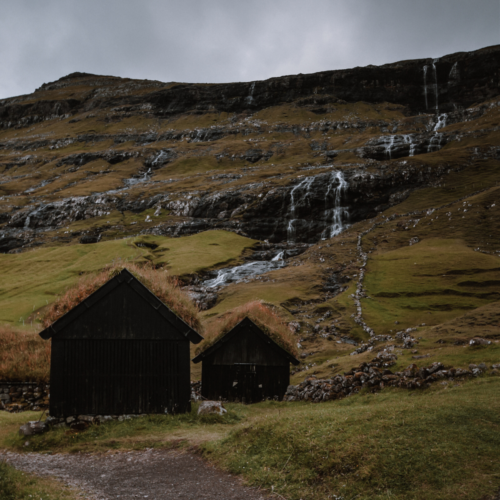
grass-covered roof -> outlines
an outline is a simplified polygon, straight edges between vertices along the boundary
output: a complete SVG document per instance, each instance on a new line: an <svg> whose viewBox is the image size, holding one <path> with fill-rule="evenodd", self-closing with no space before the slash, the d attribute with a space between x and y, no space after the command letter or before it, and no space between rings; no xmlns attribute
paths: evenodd
<svg viewBox="0 0 500 500"><path fill-rule="evenodd" d="M97 273L83 276L75 285L71 287L53 303L49 307L42 319L43 327L48 327L96 291L125 268L170 309L192 328L197 331L201 331L202 327L198 309L188 296L179 287L176 279L169 276L165 270L157 270L147 265L143 266L132 263L125 264L114 264Z"/></svg>
<svg viewBox="0 0 500 500"><path fill-rule="evenodd" d="M204 335L205 339L196 350L196 354L198 355L207 350L227 334L239 323L246 317L250 318L259 328L277 344L294 357L298 355L296 344L297 342L284 319L280 317L277 313L260 301L253 301L233 309L222 316L209 323L205 328Z"/></svg>

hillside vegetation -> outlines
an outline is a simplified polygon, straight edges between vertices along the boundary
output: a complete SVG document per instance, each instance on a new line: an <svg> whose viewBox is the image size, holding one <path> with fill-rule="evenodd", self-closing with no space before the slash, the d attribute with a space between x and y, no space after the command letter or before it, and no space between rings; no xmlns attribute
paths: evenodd
<svg viewBox="0 0 500 500"><path fill-rule="evenodd" d="M247 304L256 302L277 315L301 363L290 372L292 385L309 378L328 379L383 354L391 356L390 371L402 371L412 364L418 369L439 361L447 370L485 363L485 374L470 379L438 381L416 391L386 387L323 403L267 402L247 407L232 404L227 419L202 422L193 415L144 419L101 427L75 436L59 430L33 440L31 449L41 451L101 451L114 448L190 445L199 447L209 459L259 485L291 499L493 499L500 487L498 452L498 370L491 367L500 364L500 89L496 75L500 62L500 46L440 58L244 83L209 85L151 82L77 73L45 85L32 94L0 101L0 302L1 378L47 378L50 348L36 337L42 315L75 283L112 265L149 265L152 271L175 277L202 309L200 319L209 332ZM12 434L21 417L1 414L3 445L21 450L23 443ZM265 263L267 272L242 274L209 287L207 282L250 262ZM435 85L424 79L428 65L434 65ZM192 365L191 379L200 379L200 365Z"/></svg>

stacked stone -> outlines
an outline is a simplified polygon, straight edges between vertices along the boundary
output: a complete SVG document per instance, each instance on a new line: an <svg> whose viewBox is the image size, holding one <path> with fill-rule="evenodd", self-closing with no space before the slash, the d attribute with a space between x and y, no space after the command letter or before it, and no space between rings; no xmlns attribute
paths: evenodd
<svg viewBox="0 0 500 500"><path fill-rule="evenodd" d="M48 408L49 390L49 385L44 383L32 382L0 382L0 410L2 410L14 413L28 410L35 411L43 410Z"/></svg>
<svg viewBox="0 0 500 500"><path fill-rule="evenodd" d="M49 428L69 428L75 430L84 430L93 424L97 425L111 421L117 421L121 422L146 415L145 414L141 415L131 414L133 415L82 415L57 418L48 415L44 423Z"/></svg>
<svg viewBox="0 0 500 500"><path fill-rule="evenodd" d="M354 322L362 327L364 331L372 337L375 335L374 331L367 325L363 319L362 314L361 299L367 297L363 286L363 282L365 273L365 267L367 262L368 256L362 249L362 237L372 230L374 226L368 230L363 232L358 235L357 246L358 255L362 263L359 270L358 280L356 288L356 293L351 295L354 301L356 308L356 312L353 316Z"/></svg>
<svg viewBox="0 0 500 500"><path fill-rule="evenodd" d="M361 344L356 350L349 354L352 355L360 354L367 351L372 351L376 342L385 342L393 340L391 336L387 335L380 335L372 337L367 343L365 343Z"/></svg>
<svg viewBox="0 0 500 500"><path fill-rule="evenodd" d="M202 399L201 392L201 380L197 381L191 381L191 401L198 401Z"/></svg>
<svg viewBox="0 0 500 500"><path fill-rule="evenodd" d="M290 384L283 399L285 401L310 401L316 403L324 401L340 399L360 391L363 387L367 387L372 393L389 386L410 389L425 388L438 381L450 381L459 380L469 377L478 376L487 372L487 364L470 365L468 370L461 368L454 368L446 369L442 363L434 362L430 366L419 368L414 364L409 365L404 371L394 373L388 369L384 369L384 361L380 358L376 358L369 363L363 363L342 375L338 375L329 379L317 379L313 376L309 376L301 384L294 386ZM500 364L491 366L491 375L500 375Z"/></svg>

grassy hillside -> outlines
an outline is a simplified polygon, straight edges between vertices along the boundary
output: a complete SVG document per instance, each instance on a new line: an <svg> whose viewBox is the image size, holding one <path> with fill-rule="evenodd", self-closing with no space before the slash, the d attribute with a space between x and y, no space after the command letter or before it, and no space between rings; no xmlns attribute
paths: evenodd
<svg viewBox="0 0 500 500"><path fill-rule="evenodd" d="M164 237L141 236L84 245L79 244L53 247L45 247L16 254L0 254L0 271L2 278L0 285L0 322L20 327L25 326L36 327L36 323L32 325L37 312L49 304L69 286L75 283L82 274L97 271L114 261L151 262L157 266L166 267L172 275L182 275L200 272L238 259L245 250L252 247L256 241L225 231L208 231L191 236L173 239Z"/></svg>
<svg viewBox="0 0 500 500"><path fill-rule="evenodd" d="M75 113L0 130L0 242L22 240L10 253L0 254L0 324L23 328L25 333L0 335L4 358L0 364L0 377L47 377L49 346L35 337L37 315L81 275L94 272L115 261L149 262L175 276L202 275L206 271L243 262L259 242L228 231L214 230L179 238L166 237L185 223L203 221L199 227L240 227L254 220L262 226L289 223L273 217L296 218L290 208L291 188L308 176L342 170L353 189L348 203L352 221L339 236L314 243L302 254L286 259L286 267L221 288L214 306L202 314L207 323L220 319L226 312L249 301L260 300L276 308L294 326L301 364L292 370L293 385L311 375L324 379L371 360L385 348L397 355L392 371L439 361L446 366L468 368L470 363L500 364L500 107L498 98L444 116L447 124L436 131L437 117L432 114L409 115L409 108L391 103L347 103L330 96L315 95L252 112L216 113L212 109L183 115L154 115L151 106L86 107ZM100 451L189 444L198 447L211 461L289 499L453 499L490 500L500 488L498 378L487 376L464 382L439 382L422 392L386 388L378 394L365 393L320 405L269 402L248 406L230 404L227 418L201 419L195 415L151 417L99 426L80 434L58 430L31 440L31 451ZM125 101L177 85L109 78L100 82L84 78L66 87L57 85L21 99L24 104L62 99L90 99L99 92ZM35 415L0 415L0 446L24 449L15 427ZM390 155L395 135L420 142L420 154L398 158ZM411 327L415 345L407 350L395 334ZM82 245L79 238L88 233L101 235L99 243ZM360 343L371 342L371 350L352 355ZM372 341L366 327L390 339ZM46 209L42 218L25 218L34 209ZM489 345L470 345L473 336L490 340ZM201 364L191 370L192 380L201 378ZM76 205L81 212L68 216ZM160 154L169 158L155 164Z"/></svg>

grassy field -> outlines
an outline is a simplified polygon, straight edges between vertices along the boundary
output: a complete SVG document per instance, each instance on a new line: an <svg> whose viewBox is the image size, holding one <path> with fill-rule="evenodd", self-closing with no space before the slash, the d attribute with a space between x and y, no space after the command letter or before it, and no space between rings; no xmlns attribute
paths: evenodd
<svg viewBox="0 0 500 500"><path fill-rule="evenodd" d="M178 238L155 237L143 236L118 240L112 240L94 244L45 247L18 254L0 254L0 271L2 278L0 285L0 323L6 323L20 327L36 327L36 323L32 323L37 311L49 304L69 286L74 284L82 274L97 271L116 260L142 262L148 261L167 268L171 275L183 275L197 272L237 260L245 250L252 247L256 241L225 231L208 231L196 235Z"/></svg>
<svg viewBox="0 0 500 500"><path fill-rule="evenodd" d="M357 498L362 499L478 499L494 493L500 486L500 463L497 452L500 442L499 402L495 395L500 387L500 380L484 379L457 386L437 386L427 392L419 393L388 391L375 395L356 396L337 403L292 405L283 412L278 407L272 412L235 430L223 441L204 445L209 458L234 473L242 474L253 484L272 489L289 499Z"/></svg>
<svg viewBox="0 0 500 500"><path fill-rule="evenodd" d="M428 325L438 324L493 301L500 300L500 262L498 257L475 252L460 240L431 238L414 245L378 254L369 260L365 282L367 293L371 298L362 300L365 313L365 318L378 334L387 334L395 328L394 321L400 321L399 329L415 326L424 323Z"/></svg>
<svg viewBox="0 0 500 500"><path fill-rule="evenodd" d="M29 419L39 418L39 414L0 414L0 447L20 451L69 452L143 449L147 447L185 447L202 452L208 460L229 471L243 476L250 484L272 490L290 500L309 499L361 499L430 500L483 499L500 489L500 462L497 455L500 442L500 401L496 396L500 388L500 378L482 377L468 382L437 384L424 391L385 389L377 394L362 393L340 401L319 404L270 402L253 405L228 404L229 414L223 417L197 417L195 405L191 414L175 416L151 416L96 426L80 433L57 430L30 439L30 446L24 446L25 440L15 435L19 425Z"/></svg>

